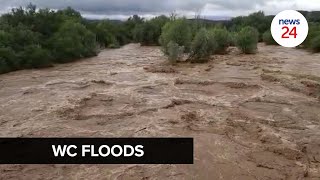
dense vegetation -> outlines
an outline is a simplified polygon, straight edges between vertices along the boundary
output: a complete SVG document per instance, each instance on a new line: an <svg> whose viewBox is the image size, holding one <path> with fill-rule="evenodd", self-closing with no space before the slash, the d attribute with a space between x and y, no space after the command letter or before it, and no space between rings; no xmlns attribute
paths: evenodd
<svg viewBox="0 0 320 180"><path fill-rule="evenodd" d="M264 12L260 11L259 12L253 13L248 16L240 16L232 19L228 26L230 31L238 32L243 28L247 26L255 27L258 30L259 34L259 41L262 41L262 37L263 33L270 29L270 26L274 16L265 16Z"/></svg>
<svg viewBox="0 0 320 180"><path fill-rule="evenodd" d="M258 40L260 35L258 30L252 27L248 26L243 26L246 28L241 28L239 32L237 31L231 32L224 25L220 24L214 24L210 26L206 24L200 24L195 18L193 21L189 21L183 18L179 19L172 19L163 27L161 36L160 37L160 43L165 56L166 54L171 62L174 57L182 57L180 56L171 56L168 52L178 52L170 48L183 48L185 53L189 56L187 60L193 63L203 63L209 60L211 55L218 54L226 54L228 47L232 45L236 45L244 53L255 53L257 49ZM176 44L178 46L168 46L168 43L172 44ZM180 58L173 61L175 62L181 59Z"/></svg>
<svg viewBox="0 0 320 180"><path fill-rule="evenodd" d="M192 62L207 62L211 55L218 54L226 54L229 46L237 46L245 54L257 53L257 46L258 42L264 42L268 45L277 45L276 41L273 38L270 31L270 25L274 16L267 16L261 11L248 15L234 18L230 21L214 22L210 25L206 20L205 24L201 19L192 19L192 21L188 21L184 19L174 19L172 20L164 26L160 40L160 44L161 44L165 54L170 50L166 44L172 41L180 46L185 48L185 53L189 53L189 60ZM319 12L302 12L308 20L310 28L308 37L301 47L306 49L310 49L314 52L320 52L320 23ZM186 29L179 30L182 25Z"/></svg>
<svg viewBox="0 0 320 180"><path fill-rule="evenodd" d="M309 33L306 40L303 42L302 46L303 48L312 50L314 52L320 52L320 51L316 49L318 48L315 48L318 43L318 46L320 46L320 41L316 42L317 36L319 36L320 34L320 23L309 23Z"/></svg>
<svg viewBox="0 0 320 180"><path fill-rule="evenodd" d="M159 38L160 36L162 31L162 27L168 22L169 22L169 18L165 16L160 16L152 19L143 23L136 25L133 31L133 38L135 42L139 42L143 45L160 45L159 42Z"/></svg>
<svg viewBox="0 0 320 180"><path fill-rule="evenodd" d="M218 22L214 21L204 20L197 18L189 20L185 18L178 18L174 15L170 17L161 16L146 20L136 15L130 17L127 21L97 20L87 20L82 17L80 13L70 8L56 11L45 9L37 9L34 5L30 5L25 8L14 8L11 12L0 17L0 73L4 73L16 70L30 68L40 68L52 66L55 63L65 63L85 57L95 56L101 48L117 48L131 42L141 43L141 45L161 45L163 52L173 64L181 59L183 53L188 53L190 62L206 62L214 54L226 54L229 46L236 46L244 53L255 53L257 48L257 41L263 41L267 44L276 44L272 37L269 29L273 16L265 16L263 12L257 12L249 15L234 18L230 21L224 21ZM310 24L309 36L302 46L304 48L310 49L314 52L320 52L320 20L319 12L302 12L307 18Z"/></svg>
<svg viewBox="0 0 320 180"><path fill-rule="evenodd" d="M125 22L108 20L98 21L90 21L83 18L80 13L70 8L56 11L45 9L38 9L31 4L25 8L22 7L13 9L10 13L0 16L0 73L4 73L21 69L50 67L55 63L67 63L85 57L95 56L101 48L116 48L133 41L133 36L134 30L139 24L144 24L144 20L138 16L133 16Z"/></svg>
<svg viewBox="0 0 320 180"><path fill-rule="evenodd" d="M310 47L312 51L316 53L319 52L320 52L320 34L319 34L313 38L310 43Z"/></svg>
<svg viewBox="0 0 320 180"><path fill-rule="evenodd" d="M81 14L69 8L55 12L48 9L41 9L37 11L35 6L30 5L26 8L21 8L13 9L11 13L3 15L0 19L0 73L10 72L9 71L27 68L39 68L51 66L54 63L68 62L78 58L92 56L97 54L96 37L94 33L88 30L82 22Z"/></svg>

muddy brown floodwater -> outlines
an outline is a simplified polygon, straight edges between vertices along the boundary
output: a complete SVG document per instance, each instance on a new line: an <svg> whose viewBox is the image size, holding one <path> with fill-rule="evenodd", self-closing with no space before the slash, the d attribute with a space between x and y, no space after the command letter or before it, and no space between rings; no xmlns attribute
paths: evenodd
<svg viewBox="0 0 320 180"><path fill-rule="evenodd" d="M120 49L103 51L96 57L68 64L58 65L53 68L38 70L26 70L0 75L0 137L194 137L195 146L194 165L0 165L0 179L160 179L229 179L242 180L259 179L320 179L320 55L301 50L272 46L259 45L259 53L255 55L242 55L234 48L230 48L230 54L214 56L208 64L195 64L181 63L175 66L168 65L164 57L158 47L141 47L135 44L130 44Z"/></svg>

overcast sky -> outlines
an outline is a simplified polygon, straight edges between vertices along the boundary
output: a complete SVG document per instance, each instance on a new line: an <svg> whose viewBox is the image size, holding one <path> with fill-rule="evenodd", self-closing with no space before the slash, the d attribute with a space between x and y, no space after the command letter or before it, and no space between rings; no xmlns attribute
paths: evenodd
<svg viewBox="0 0 320 180"><path fill-rule="evenodd" d="M60 9L70 6L75 9L81 12L83 16L90 18L98 18L123 19L133 14L138 14L147 17L162 14L168 14L174 11L180 15L193 16L197 11L197 15L200 12L202 16L227 16L232 17L240 15L245 15L262 9L267 14L275 14L283 10L289 9L306 10L320 10L320 0L0 0L0 13L8 12L12 7L25 6L31 2L41 8Z"/></svg>

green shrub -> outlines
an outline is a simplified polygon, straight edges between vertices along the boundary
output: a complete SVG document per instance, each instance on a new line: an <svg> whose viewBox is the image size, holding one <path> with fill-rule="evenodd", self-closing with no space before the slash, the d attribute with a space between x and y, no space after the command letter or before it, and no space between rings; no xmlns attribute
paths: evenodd
<svg viewBox="0 0 320 180"><path fill-rule="evenodd" d="M12 70L8 65L6 61L6 60L0 58L0 74L6 73L12 71Z"/></svg>
<svg viewBox="0 0 320 180"><path fill-rule="evenodd" d="M0 47L6 47L11 45L14 37L13 37L12 33L2 30L0 30Z"/></svg>
<svg viewBox="0 0 320 180"><path fill-rule="evenodd" d="M5 67L4 69L16 70L21 68L20 61L18 57L17 58L17 53L16 53L11 49L13 48L7 47L1 47L0 50L0 60L2 61L1 65Z"/></svg>
<svg viewBox="0 0 320 180"><path fill-rule="evenodd" d="M14 8L10 13L1 15L0 20L0 72L2 73L25 68L39 68L51 66L53 61L56 62L66 62L83 57L86 57L96 55L97 51L96 40L102 41L109 44L113 43L117 43L114 33L121 28L113 29L115 23L110 23L113 25L107 26L98 26L101 22L91 21L89 22L81 17L80 13L70 8L63 10L55 11L47 9L37 9L34 5L30 5L25 8ZM88 30L84 24L88 25L94 32L100 35L97 40L95 34ZM104 25L107 23L101 23Z"/></svg>
<svg viewBox="0 0 320 180"><path fill-rule="evenodd" d="M216 53L217 51L218 46L215 38L214 34L209 31L208 32L208 50L210 53L210 55L212 55Z"/></svg>
<svg viewBox="0 0 320 180"><path fill-rule="evenodd" d="M314 23L310 23L309 27L309 31L308 35L306 39L302 44L303 48L308 49L312 49L312 43L313 39L315 39L320 33L320 24Z"/></svg>
<svg viewBox="0 0 320 180"><path fill-rule="evenodd" d="M236 32L232 32L230 33L229 34L229 46L236 46L236 41L237 33Z"/></svg>
<svg viewBox="0 0 320 180"><path fill-rule="evenodd" d="M272 21L274 16L265 16L264 12L263 11L259 11L253 13L248 16L239 16L231 19L230 25L230 29L233 31L238 31L247 26L255 27L259 33L259 41L262 41L262 34L269 29L270 29L270 25Z"/></svg>
<svg viewBox="0 0 320 180"><path fill-rule="evenodd" d="M176 43L180 46L183 46L185 51L185 52L189 52L192 39L192 34L191 29L187 20L185 19L179 19L168 22L164 27L163 27L161 36L160 37L159 41L162 47L163 52L166 54L168 53L167 45L168 45L170 41L172 41Z"/></svg>
<svg viewBox="0 0 320 180"><path fill-rule="evenodd" d="M259 40L259 34L257 30L255 28L251 27L247 26L249 27L244 27L238 34L236 40L237 47L244 53L247 54L251 54L256 52L257 48L257 44Z"/></svg>
<svg viewBox="0 0 320 180"><path fill-rule="evenodd" d="M9 31L13 37L11 41L10 47L14 50L17 51L21 51L27 46L33 44L39 44L41 43L41 39L40 38L41 34L38 33L33 31L29 28L25 26L21 25L17 25L19 26L13 28Z"/></svg>
<svg viewBox="0 0 320 180"><path fill-rule="evenodd" d="M167 49L166 47L168 54L167 52L168 59L170 62L174 64L175 63L179 60L180 60L182 56L184 51L184 47L180 46L176 43L174 41L170 41L167 46Z"/></svg>
<svg viewBox="0 0 320 180"><path fill-rule="evenodd" d="M116 37L111 33L107 31L109 30L101 30L100 32L96 34L97 36L97 42L104 47L108 47L111 44L113 44L117 42Z"/></svg>
<svg viewBox="0 0 320 180"><path fill-rule="evenodd" d="M40 68L51 67L52 65L52 57L49 51L38 46L32 45L24 48L26 49L21 53L21 57L20 57L22 61L21 63L24 69L25 68Z"/></svg>
<svg viewBox="0 0 320 180"><path fill-rule="evenodd" d="M213 33L209 33L205 28L203 28L199 30L199 31L196 35L192 43L191 50L191 54L190 56L191 62L196 63L200 63L207 62L212 54L215 52L216 52L217 46L216 42L214 38L215 37Z"/></svg>
<svg viewBox="0 0 320 180"><path fill-rule="evenodd" d="M98 23L95 28L94 31L96 33L96 37L97 41L100 45L104 47L108 47L111 44L116 44L117 42L117 40L113 32L112 32L114 27L113 26L110 22L106 21L101 21L103 22Z"/></svg>
<svg viewBox="0 0 320 180"><path fill-rule="evenodd" d="M133 36L135 37L135 41L141 43L141 45L157 45L158 43L159 34L158 36L155 31L157 27L156 26L156 25L149 21L137 26L136 27L133 32Z"/></svg>
<svg viewBox="0 0 320 180"><path fill-rule="evenodd" d="M135 27L132 32L133 40L135 43L140 43L142 44L144 33L143 35L144 31L144 25L142 24L140 24L136 26Z"/></svg>
<svg viewBox="0 0 320 180"><path fill-rule="evenodd" d="M71 21L69 21L64 24L54 36L51 41L51 45L53 49L54 53L55 61L61 63L69 62L77 58L87 57L96 55L97 51L96 38L94 34L86 29L82 24Z"/></svg>
<svg viewBox="0 0 320 180"><path fill-rule="evenodd" d="M162 28L169 20L166 16L160 16L152 19L141 24L137 25L133 31L133 38L135 42L138 42L142 44L140 45L159 45L159 37L161 36Z"/></svg>
<svg viewBox="0 0 320 180"><path fill-rule="evenodd" d="M272 35L270 30L268 31L266 31L263 35L263 42L267 45L277 45L278 44L274 39Z"/></svg>
<svg viewBox="0 0 320 180"><path fill-rule="evenodd" d="M211 33L213 34L215 42L216 42L217 47L216 48L216 52L214 53L221 54L225 54L230 44L230 36L228 30L224 28L214 28Z"/></svg>
<svg viewBox="0 0 320 180"><path fill-rule="evenodd" d="M312 51L316 53L320 52L320 33L319 35L312 39L311 42L311 43L310 47Z"/></svg>

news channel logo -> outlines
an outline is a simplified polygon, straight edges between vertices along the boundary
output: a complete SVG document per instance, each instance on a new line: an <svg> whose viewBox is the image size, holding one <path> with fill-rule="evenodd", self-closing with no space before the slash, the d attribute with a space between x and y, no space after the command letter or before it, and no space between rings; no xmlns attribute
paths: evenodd
<svg viewBox="0 0 320 180"><path fill-rule="evenodd" d="M300 45L304 42L308 35L309 28L308 23L306 19L300 12L293 10L285 10L276 15L273 20L271 26L271 32L274 39L278 44L284 47L296 47Z"/></svg>

